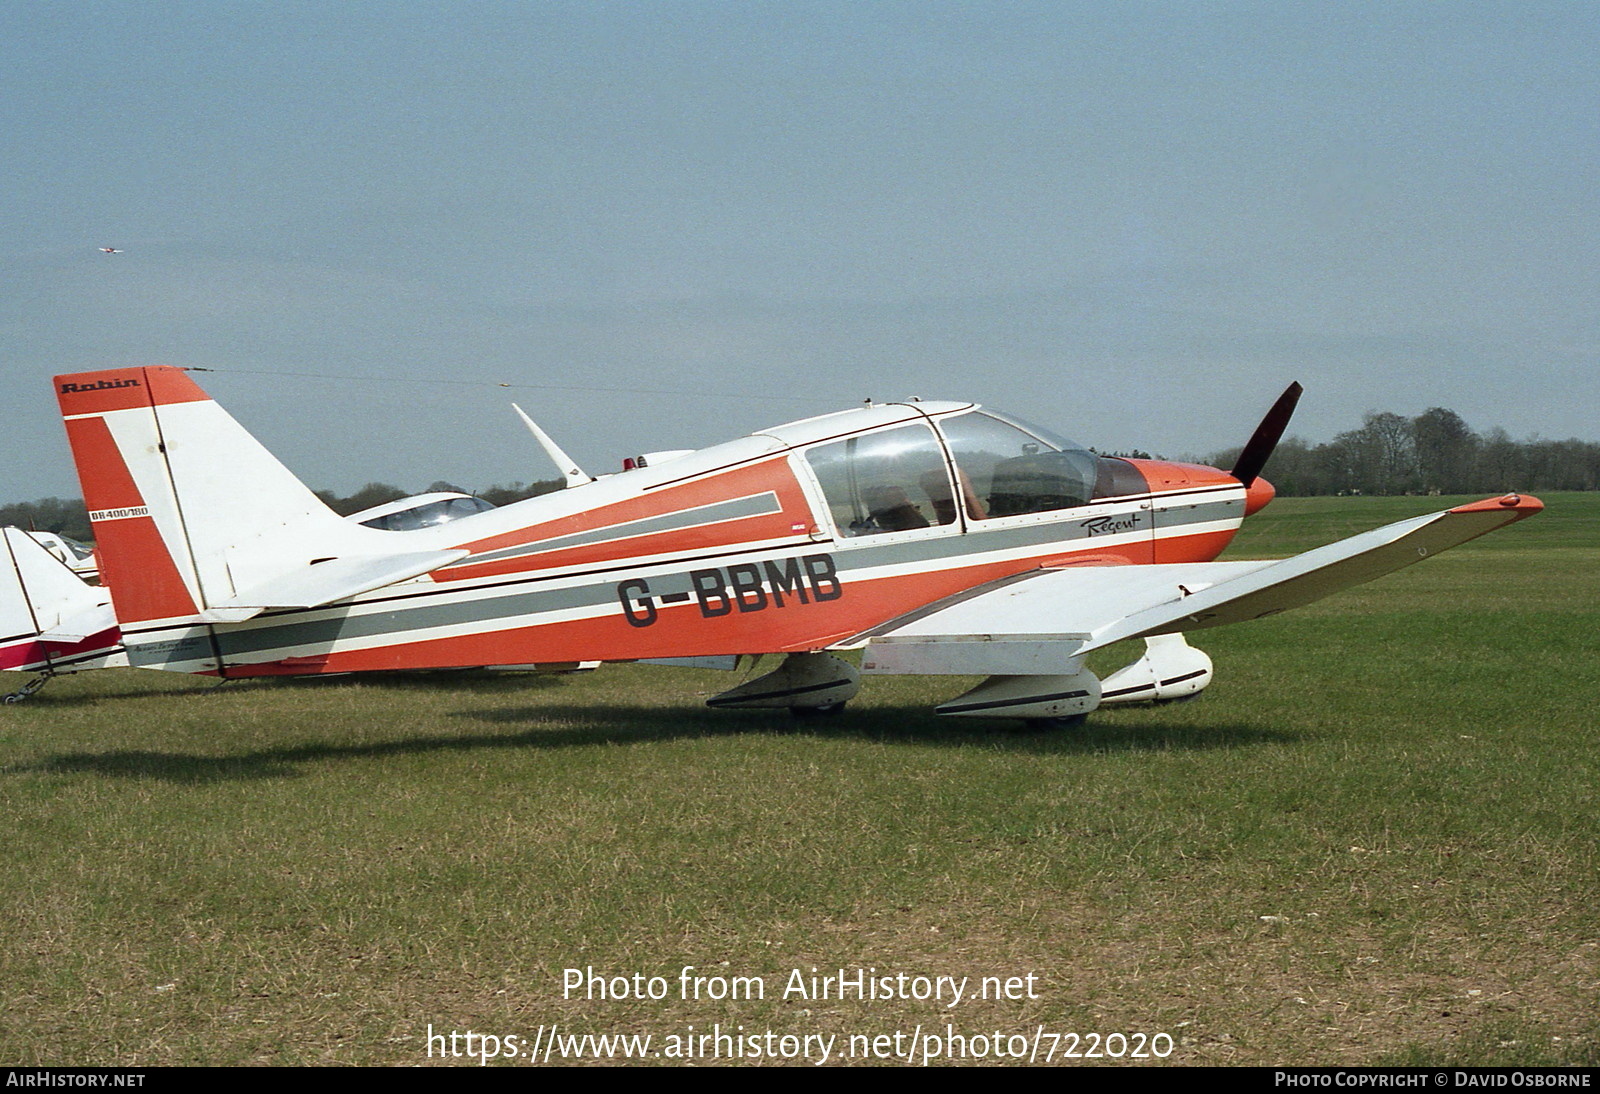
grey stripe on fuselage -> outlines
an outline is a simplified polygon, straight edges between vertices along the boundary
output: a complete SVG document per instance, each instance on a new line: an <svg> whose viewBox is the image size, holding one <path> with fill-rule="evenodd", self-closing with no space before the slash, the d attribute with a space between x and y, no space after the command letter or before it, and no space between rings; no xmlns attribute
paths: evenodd
<svg viewBox="0 0 1600 1094"><path fill-rule="evenodd" d="M872 537L836 540L834 551L841 576L853 569L940 561L980 551L985 554L1045 546L1054 543L1082 546L1084 541L1105 538L1121 547L1150 537L1150 510L1138 508L1142 500L1129 503L1111 503L1110 508L1117 517L1133 517L1138 523L1135 528L1114 537L1098 537L1084 525L1098 518L1084 518L1074 510L1061 510L1061 518L1039 523L1000 528L988 527L982 522L971 523L966 534L907 540L888 544L874 544ZM1164 534L1191 525L1239 519L1243 511L1243 496L1235 489L1235 498L1229 499L1200 495L1186 496L1182 504L1157 510L1156 529Z"/></svg>
<svg viewBox="0 0 1600 1094"><path fill-rule="evenodd" d="M185 624L178 626L153 630L146 635L135 633L122 635L131 667L161 669L197 663L215 664L215 653L204 625ZM173 632L189 632L173 638Z"/></svg>
<svg viewBox="0 0 1600 1094"><path fill-rule="evenodd" d="M477 623L535 625L548 613L610 606L621 612L617 583L644 572L654 598L693 593L689 572L756 560L789 558L818 553L832 554L847 597L852 572L937 563L958 557L1037 548L1055 544L1079 544L1095 539L1074 511L1063 511L1063 519L1007 528L974 527L972 532L878 544L873 537L827 542L805 542L756 550L728 550L696 558L627 563L588 575L533 575L492 585L440 583L386 599L266 614L244 623L215 626L216 639L227 661L260 662L267 651L328 650L336 643L391 634L398 641L411 641L406 632ZM1235 518L1242 510L1242 497L1218 501L1199 494L1199 501L1158 513L1162 531ZM157 665L146 659L154 650L140 646L139 635L123 635L138 664L149 667L212 659L210 644L197 635L154 644L175 646ZM1147 523L1150 512L1130 505L1129 511ZM466 600L458 599L463 591L487 590ZM1148 535L1147 527L1134 529L1136 535ZM1114 542L1127 543L1126 533Z"/></svg>
<svg viewBox="0 0 1600 1094"><path fill-rule="evenodd" d="M603 543L620 539L681 530L697 526L782 512L782 507L774 491L762 493L613 525L607 527L495 550L471 556L454 565L463 567L529 555Z"/></svg>

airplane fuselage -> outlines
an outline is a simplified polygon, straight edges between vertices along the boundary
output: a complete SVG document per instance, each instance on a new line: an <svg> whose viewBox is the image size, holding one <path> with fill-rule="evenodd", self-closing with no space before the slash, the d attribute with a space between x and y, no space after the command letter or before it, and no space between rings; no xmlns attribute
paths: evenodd
<svg viewBox="0 0 1600 1094"><path fill-rule="evenodd" d="M1186 633L1271 616L1391 572L1539 512L1539 500L1513 493L1395 522L1283 560L1214 562L1246 518L1274 495L1261 473L1302 391L1292 383L1263 418L1230 469L1103 457L1038 427L964 402L875 405L776 427L702 451L646 454L621 474L595 479L570 466L565 490L436 525L340 519L181 369L155 366L57 377L56 388L95 537L105 588L89 587L22 531L3 529L15 580L0 582L0 668L44 663L44 674L107 663L233 677L651 660L732 663L736 655L785 654L777 668L707 699L711 707L837 712L857 693L862 672L984 677L976 687L934 708L943 715L1074 725L1104 704L1168 700L1198 695L1214 676L1209 656L1187 644ZM1085 663L1098 650L1142 638L1144 653L1103 679ZM862 647L861 666L828 652Z"/></svg>
<svg viewBox="0 0 1600 1094"><path fill-rule="evenodd" d="M324 606L269 610L243 622L220 624L180 617L124 623L123 638L133 665L238 677L488 665L627 660L809 651L846 647L867 630L977 586L1048 567L1206 561L1216 557L1261 498L1216 469L1151 461L1109 460L1075 449L1069 458L1015 424L962 403L912 403L870 407L786 425L695 453L428 529L392 533L398 548L466 550L466 556L420 577Z"/></svg>

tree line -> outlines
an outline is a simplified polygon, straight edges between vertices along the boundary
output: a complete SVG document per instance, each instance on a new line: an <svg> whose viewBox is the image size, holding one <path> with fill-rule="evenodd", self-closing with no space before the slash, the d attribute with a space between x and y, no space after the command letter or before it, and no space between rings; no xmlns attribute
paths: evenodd
<svg viewBox="0 0 1600 1094"><path fill-rule="evenodd" d="M1556 491L1592 491L1600 489L1600 444L1572 439L1515 441L1500 427L1478 435L1453 411L1435 406L1412 418L1389 412L1366 413L1360 428L1338 434L1331 442L1313 445L1293 436L1280 442L1264 472L1281 496L1309 496L1341 494L1453 494ZM1207 458L1214 467L1231 467L1240 450L1230 449Z"/></svg>
<svg viewBox="0 0 1600 1094"><path fill-rule="evenodd" d="M0 507L0 526L13 526L28 530L51 531L86 543L93 538L83 500L51 497L28 502L14 503ZM409 492L391 484L371 482L346 497L324 489L315 495L342 517L379 505L413 495ZM476 494L495 505L500 506L563 488L564 479L490 486ZM425 493L441 491L472 493L447 482L437 481L426 488Z"/></svg>

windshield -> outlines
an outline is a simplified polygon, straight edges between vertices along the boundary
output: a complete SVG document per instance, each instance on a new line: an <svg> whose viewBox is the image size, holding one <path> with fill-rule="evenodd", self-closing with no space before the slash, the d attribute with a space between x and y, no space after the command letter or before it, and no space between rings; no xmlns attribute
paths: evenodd
<svg viewBox="0 0 1600 1094"><path fill-rule="evenodd" d="M982 410L944 418L938 423L956 465L961 494L969 516L979 520L1059 510L1085 504L1094 498L1098 469L1098 458L1091 452L1046 430Z"/></svg>
<svg viewBox="0 0 1600 1094"><path fill-rule="evenodd" d="M73 557L66 561L82 561L91 559L93 555L93 548L65 536L57 536L60 542Z"/></svg>

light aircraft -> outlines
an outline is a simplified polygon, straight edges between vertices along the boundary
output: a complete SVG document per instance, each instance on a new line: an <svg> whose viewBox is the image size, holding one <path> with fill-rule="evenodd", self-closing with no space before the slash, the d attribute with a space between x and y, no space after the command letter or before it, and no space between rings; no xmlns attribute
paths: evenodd
<svg viewBox="0 0 1600 1094"><path fill-rule="evenodd" d="M0 562L0 670L44 673L43 677L18 692L0 695L0 700L15 703L38 689L48 676L111 667L129 666L108 590L98 584L99 568L92 548L54 532L5 528L0 529L0 556L10 561L9 568ZM402 530L437 525L495 507L489 501L459 492L445 491L405 497L351 514L342 519L369 527ZM65 567L77 580L69 579L53 562ZM526 670L539 666L506 666Z"/></svg>
<svg viewBox="0 0 1600 1094"><path fill-rule="evenodd" d="M1261 473L1301 391L1295 384L1272 407L1231 471L1165 461L1104 458L1036 426L963 402L881 404L795 422L696 452L656 454L628 472L592 479L574 470L569 488L430 528L391 532L339 519L179 368L149 366L56 377L55 385L129 665L229 678L579 661L648 661L731 664L738 655L785 655L777 669L708 700L715 707L835 711L858 692L860 671L836 652L859 648L864 672L985 676L982 684L935 707L937 713L1070 725L1103 704L1193 696L1212 680L1212 662L1183 633L1274 614L1392 571L1541 510L1538 500L1513 494L1409 519L1285 560L1213 562L1246 518L1274 497ZM1083 664L1095 649L1142 637L1143 655L1102 681Z"/></svg>
<svg viewBox="0 0 1600 1094"><path fill-rule="evenodd" d="M41 674L18 691L0 697L9 704L27 697L55 674L128 665L108 589L86 581L33 534L14 527L0 528L0 669Z"/></svg>
<svg viewBox="0 0 1600 1094"><path fill-rule="evenodd" d="M98 565L95 560L92 547L57 533L43 530L29 530L27 534L41 545L45 550L64 564L75 574L87 582L94 583L98 577Z"/></svg>

